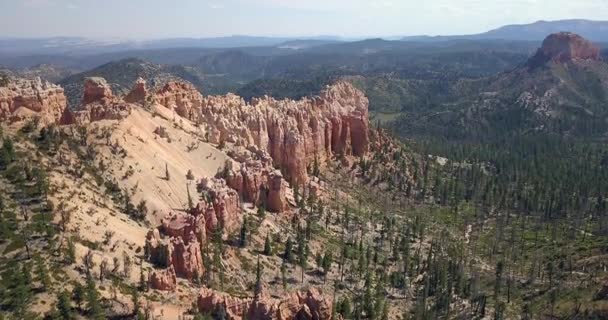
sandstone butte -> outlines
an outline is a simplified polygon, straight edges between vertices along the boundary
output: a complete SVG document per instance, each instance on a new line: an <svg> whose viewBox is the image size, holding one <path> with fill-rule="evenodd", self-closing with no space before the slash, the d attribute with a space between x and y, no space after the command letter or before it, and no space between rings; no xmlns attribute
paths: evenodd
<svg viewBox="0 0 608 320"><path fill-rule="evenodd" d="M84 85L83 104L77 111L68 110L63 88L40 80L12 80L7 87L0 87L0 119L10 123L37 118L44 124L70 125L105 120L119 120L127 117L132 109L138 107L167 108L199 125L210 143L221 144L229 143L234 146L228 155L232 158L221 175L200 179L197 190L206 197L188 213L168 212L160 227L150 231L146 240L146 254L153 263L160 267L149 274L149 285L154 289L171 291L176 289L178 277L192 279L204 273L200 247L218 227L228 232L234 231L241 225L241 200L264 206L270 211L281 212L287 209L286 191L289 183L302 185L309 181L307 170L316 164L322 165L331 157L363 156L369 150L368 113L368 99L348 82L339 82L329 86L316 97L299 100L278 100L268 97L254 99L250 104L234 94L204 97L190 83L172 82L153 92L148 92L144 79L138 79L130 93L123 98L114 96L108 83L103 78L87 78ZM266 318L291 319L298 315L308 319L331 319L331 303L319 292L314 290L303 293L295 293L280 301L263 296L251 301L243 300L241 304L256 319ZM229 313L234 311L230 306L230 298L215 292L202 290L198 302L201 311L225 303ZM235 311L233 320L243 313Z"/></svg>
<svg viewBox="0 0 608 320"><path fill-rule="evenodd" d="M600 49L592 43L579 35L568 32L561 32L552 34L546 37L535 55L528 61L527 65L533 68L542 66L549 62L557 63L561 64L573 61L584 61L588 60L595 61L600 61Z"/></svg>

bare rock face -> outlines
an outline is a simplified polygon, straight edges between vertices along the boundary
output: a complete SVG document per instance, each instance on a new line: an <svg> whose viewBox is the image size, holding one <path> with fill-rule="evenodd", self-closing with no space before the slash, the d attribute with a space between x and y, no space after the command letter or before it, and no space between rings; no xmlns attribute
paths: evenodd
<svg viewBox="0 0 608 320"><path fill-rule="evenodd" d="M279 314L278 319L308 319L312 320L327 319L331 319L332 309L332 299L323 295L321 291L316 289L311 289L305 292L298 292L290 294L287 298L281 301L278 312Z"/></svg>
<svg viewBox="0 0 608 320"><path fill-rule="evenodd" d="M200 249L200 243L194 233L187 234L186 238L178 237L173 237L162 239L157 228L148 233L145 246L146 250L146 254L151 262L160 267L172 268L177 276L191 280L202 275L204 271L202 256Z"/></svg>
<svg viewBox="0 0 608 320"><path fill-rule="evenodd" d="M105 120L122 120L130 114L133 105L120 98L113 96L111 89L105 79L98 77L92 77L85 80L84 93L82 103L83 103L82 110L72 112L71 116L64 116L63 124L83 124ZM138 91L138 84L136 83L134 91ZM137 92L132 95L137 95Z"/></svg>
<svg viewBox="0 0 608 320"><path fill-rule="evenodd" d="M237 230L240 226L241 220L241 206L238 193L233 189L228 187L225 180L216 178L203 178L198 185L198 190L202 193L206 200L201 201L192 211L193 216L202 216L204 219L205 231L208 237L218 228L223 229L225 233L230 233Z"/></svg>
<svg viewBox="0 0 608 320"><path fill-rule="evenodd" d="M83 99L82 100L82 105L87 105L95 102L99 102L103 103L107 100L112 100L113 96L112 91L109 85L104 78L98 77L90 77L85 79Z"/></svg>
<svg viewBox="0 0 608 320"><path fill-rule="evenodd" d="M209 141L213 143L227 142L246 147L253 146L268 153L275 164L281 168L290 182L302 184L308 181L307 169L316 161L322 163L331 157L342 155L362 156L367 152L369 143L368 130L368 101L362 92L345 82L340 82L328 87L317 98L297 100L277 100L267 97L253 100L251 104L247 104L243 99L235 95L203 97L192 85L169 83L159 92L155 94L153 100L159 104L174 110L181 116L201 124L206 131Z"/></svg>
<svg viewBox="0 0 608 320"><path fill-rule="evenodd" d="M200 311L204 313L209 313L216 312L220 308L224 308L227 316L226 319L233 320L242 319L243 314L247 313L251 299L244 299L238 298L206 288L200 290L197 301L197 305Z"/></svg>
<svg viewBox="0 0 608 320"><path fill-rule="evenodd" d="M205 221L203 217L180 212L169 212L161 221L161 225L160 229L163 234L172 237L187 239L190 234L194 234L199 242L204 242L206 239L206 232Z"/></svg>
<svg viewBox="0 0 608 320"><path fill-rule="evenodd" d="M255 205L264 205L268 211L281 212L287 209L287 203L286 196L287 184L279 170L275 170L272 166L272 158L264 151L258 150L254 150L255 158L251 158L241 159L241 163L233 163L226 174L225 178L228 186L238 191L245 201L251 202ZM237 160L242 156L238 155Z"/></svg>
<svg viewBox="0 0 608 320"><path fill-rule="evenodd" d="M200 243L198 241L192 232L185 241L183 238L175 237L171 238L171 243L174 249L171 258L172 265L175 269L175 273L179 276L191 280L202 276L204 270Z"/></svg>
<svg viewBox="0 0 608 320"><path fill-rule="evenodd" d="M148 284L150 288L154 290L169 291L174 291L177 286L177 280L175 271L172 266L168 268L163 270L154 270L149 274L148 279Z"/></svg>
<svg viewBox="0 0 608 320"><path fill-rule="evenodd" d="M559 33L551 34L544 40L542 46L537 52L535 56L528 61L528 66L533 67L537 67L545 64L550 61L556 63L566 63L572 61L591 60L595 61L600 60L600 49L589 41L576 34L568 32L561 32Z"/></svg>
<svg viewBox="0 0 608 320"><path fill-rule="evenodd" d="M309 290L305 292L295 292L280 300L271 298L267 295L262 294L257 299L241 299L228 296L210 289L205 288L200 290L197 303L200 312L205 313L213 312L220 308L224 308L229 319L234 320L242 320L244 314L248 320L262 320L271 319L284 320L299 319L322 320L331 320L332 316L331 310L333 301L330 297L324 295L318 290Z"/></svg>
<svg viewBox="0 0 608 320"><path fill-rule="evenodd" d="M0 120L14 122L35 118L39 118L42 124L58 123L67 109L67 101L62 88L37 78L32 80L18 79L8 82L6 86L0 87Z"/></svg>
<svg viewBox="0 0 608 320"><path fill-rule="evenodd" d="M107 100L103 103L98 103L96 102L86 105L84 109L73 113L73 123L82 124L106 120L120 120L125 118L131 113L132 105L119 100ZM65 124L71 124L70 122Z"/></svg>
<svg viewBox="0 0 608 320"><path fill-rule="evenodd" d="M198 111L201 108L203 99L201 94L192 84L181 82L168 82L162 89L156 92L153 97L153 103L159 104L168 108L176 111L176 113L183 117L194 120Z"/></svg>
<svg viewBox="0 0 608 320"><path fill-rule="evenodd" d="M124 99L125 102L135 104L144 105L148 92L146 86L146 81L142 78L138 78L135 83L133 88L130 93L126 95Z"/></svg>

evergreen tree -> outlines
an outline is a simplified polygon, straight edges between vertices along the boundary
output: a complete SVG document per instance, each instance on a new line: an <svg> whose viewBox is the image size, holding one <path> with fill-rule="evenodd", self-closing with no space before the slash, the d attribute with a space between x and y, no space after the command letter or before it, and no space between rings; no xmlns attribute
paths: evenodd
<svg viewBox="0 0 608 320"><path fill-rule="evenodd" d="M187 192L188 210L191 211L194 207L193 199L192 198L189 189L189 184L186 184Z"/></svg>
<svg viewBox="0 0 608 320"><path fill-rule="evenodd" d="M49 290L51 285L51 281L48 270L43 260L40 256L41 255L36 255L35 259L36 265L36 272L37 276L36 280L40 282L44 291L48 291Z"/></svg>
<svg viewBox="0 0 608 320"><path fill-rule="evenodd" d="M281 275L283 288L286 289L287 289L287 267L285 261L283 261L280 268Z"/></svg>
<svg viewBox="0 0 608 320"><path fill-rule="evenodd" d="M257 216L261 218L262 219L264 219L266 215L266 209L264 204L258 206L257 212Z"/></svg>
<svg viewBox="0 0 608 320"><path fill-rule="evenodd" d="M194 175L191 169L189 169L186 175L187 180L190 180L191 181L195 179Z"/></svg>
<svg viewBox="0 0 608 320"><path fill-rule="evenodd" d="M293 246L291 238L288 238L285 246L284 259L288 262L293 262L293 256L292 252L293 250Z"/></svg>
<svg viewBox="0 0 608 320"><path fill-rule="evenodd" d="M259 256L258 257L257 261L256 274L256 280L254 290L254 299L258 301L262 292L262 269Z"/></svg>
<svg viewBox="0 0 608 320"><path fill-rule="evenodd" d="M88 314L90 319L99 320L105 319L105 314L100 301L100 296L97 290L95 282L92 276L90 274L87 276L86 287L86 298L88 309Z"/></svg>
<svg viewBox="0 0 608 320"><path fill-rule="evenodd" d="M264 249L263 254L267 256L271 256L272 254L272 245L271 243L270 238L267 234L266 236L264 245Z"/></svg>
<svg viewBox="0 0 608 320"><path fill-rule="evenodd" d="M301 269L301 278L302 284L304 281L304 274L307 267L308 253L309 249L308 248L308 244L304 242L304 241L303 237L298 245L298 263Z"/></svg>
<svg viewBox="0 0 608 320"><path fill-rule="evenodd" d="M3 143L2 147L0 150L0 166L4 168L5 168L14 161L16 156L15 153L14 145L12 139L9 137L5 137Z"/></svg>
<svg viewBox="0 0 608 320"><path fill-rule="evenodd" d="M55 308L55 315L54 319L69 320L73 318L72 312L72 308L68 292L67 291L63 291L58 295L58 299Z"/></svg>
<svg viewBox="0 0 608 320"><path fill-rule="evenodd" d="M246 247L247 245L248 229L247 231L248 225L248 221L247 216L245 216L240 230L239 245L242 248Z"/></svg>
<svg viewBox="0 0 608 320"><path fill-rule="evenodd" d="M85 290L83 286L79 283L76 283L72 291L72 298L76 304L77 308L81 308L82 303L85 299Z"/></svg>

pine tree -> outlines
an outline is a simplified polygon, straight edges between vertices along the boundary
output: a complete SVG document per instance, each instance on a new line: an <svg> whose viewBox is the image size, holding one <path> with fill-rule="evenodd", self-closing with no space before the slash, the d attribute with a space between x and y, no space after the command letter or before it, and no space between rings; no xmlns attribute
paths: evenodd
<svg viewBox="0 0 608 320"><path fill-rule="evenodd" d="M12 140L10 137L6 137L4 140L2 147L0 150L0 166L5 168L14 161L15 161L15 154L14 145Z"/></svg>
<svg viewBox="0 0 608 320"><path fill-rule="evenodd" d="M187 180L191 180L190 181L195 179L194 175L191 169L189 169L186 175Z"/></svg>
<svg viewBox="0 0 608 320"><path fill-rule="evenodd" d="M266 215L266 209L264 204L258 206L257 212L257 216L261 218L262 219L264 219Z"/></svg>
<svg viewBox="0 0 608 320"><path fill-rule="evenodd" d="M280 269L281 275L283 288L286 289L287 289L287 274L286 276L287 271L287 267L285 263L285 261L282 262Z"/></svg>
<svg viewBox="0 0 608 320"><path fill-rule="evenodd" d="M288 238L286 243L284 255L284 259L288 262L293 262L293 256L292 252L293 250L293 246L291 238Z"/></svg>
<svg viewBox="0 0 608 320"><path fill-rule="evenodd" d="M131 290L131 299L134 307L133 311L133 315L138 316L140 312L140 308L139 295L139 291L135 289Z"/></svg>
<svg viewBox="0 0 608 320"><path fill-rule="evenodd" d="M131 201L131 195L128 189L126 189L125 188L123 197L124 201L124 212L129 216L134 217L135 215L133 214L134 208L134 206L132 202Z"/></svg>
<svg viewBox="0 0 608 320"><path fill-rule="evenodd" d="M259 256L258 257L257 261L256 274L256 280L254 290L254 298L256 301L259 300L260 296L262 292L262 269Z"/></svg>
<svg viewBox="0 0 608 320"><path fill-rule="evenodd" d="M72 297L78 308L81 308L82 302L84 301L85 297L85 290L83 286L79 283L76 283L72 291Z"/></svg>
<svg viewBox="0 0 608 320"><path fill-rule="evenodd" d="M144 272L143 263L143 259L141 259L140 266L140 270L139 289L144 292L147 291L148 287Z"/></svg>
<svg viewBox="0 0 608 320"><path fill-rule="evenodd" d="M302 284L304 281L304 274L307 267L308 251L308 244L304 242L304 241L303 237L302 239L298 245L298 262L301 269L301 278Z"/></svg>
<svg viewBox="0 0 608 320"><path fill-rule="evenodd" d="M146 200L142 199L137 206L137 215L135 216L136 220L143 220L146 218L148 211L147 204Z"/></svg>
<svg viewBox="0 0 608 320"><path fill-rule="evenodd" d="M327 277L328 274L331 269L331 266L333 261L333 257L331 251L326 251L322 259L322 263L321 263L323 271L324 278L324 282L326 281Z"/></svg>
<svg viewBox="0 0 608 320"><path fill-rule="evenodd" d="M58 299L55 308L55 313L56 317L53 319L69 320L73 318L72 312L72 308L69 296L67 292L68 291L63 291L58 295Z"/></svg>
<svg viewBox="0 0 608 320"><path fill-rule="evenodd" d="M247 216L245 216L241 227L239 241L239 245L242 249L243 248L247 246L247 240L248 232L247 227L248 221Z"/></svg>
<svg viewBox="0 0 608 320"><path fill-rule="evenodd" d="M100 302L100 296L95 284L93 277L89 275L87 276L86 291L86 299L88 308L88 312L90 319L99 320L105 319L105 315L104 311Z"/></svg>
<svg viewBox="0 0 608 320"><path fill-rule="evenodd" d="M189 184L186 184L187 192L188 210L191 211L194 207L193 199L192 198L189 189Z"/></svg>
<svg viewBox="0 0 608 320"><path fill-rule="evenodd" d="M272 254L272 247L271 243L270 238L267 234L266 236L264 245L264 249L263 254L267 256L271 256Z"/></svg>
<svg viewBox="0 0 608 320"><path fill-rule="evenodd" d="M35 256L37 280L36 278L36 280L40 282L44 291L48 291L50 288L51 284L51 280L49 275L48 270L43 260L40 256L40 255Z"/></svg>

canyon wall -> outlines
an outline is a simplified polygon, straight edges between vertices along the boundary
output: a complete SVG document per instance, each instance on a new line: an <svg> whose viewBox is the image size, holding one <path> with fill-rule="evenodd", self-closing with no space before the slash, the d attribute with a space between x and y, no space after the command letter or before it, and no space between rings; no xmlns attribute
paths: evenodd
<svg viewBox="0 0 608 320"><path fill-rule="evenodd" d="M340 82L328 87L316 97L299 100L278 100L268 97L255 99L249 104L236 95L215 96L203 97L192 85L172 82L153 95L153 102L174 110L178 114L199 124L205 129L209 141L216 144L229 143L245 147L254 146L268 153L276 166L282 169L288 181L292 183L305 184L308 180L307 169L316 161L322 163L334 156L348 155L361 156L367 152L369 146L368 127L368 101L362 92L345 82Z"/></svg>

